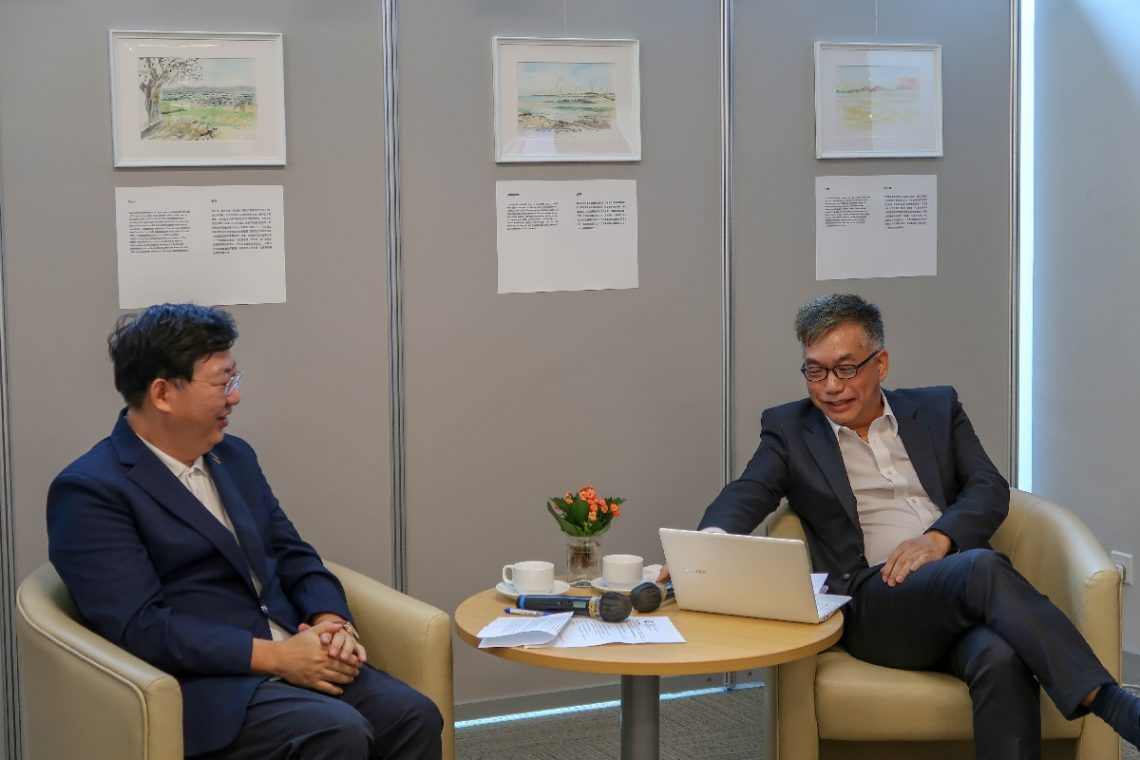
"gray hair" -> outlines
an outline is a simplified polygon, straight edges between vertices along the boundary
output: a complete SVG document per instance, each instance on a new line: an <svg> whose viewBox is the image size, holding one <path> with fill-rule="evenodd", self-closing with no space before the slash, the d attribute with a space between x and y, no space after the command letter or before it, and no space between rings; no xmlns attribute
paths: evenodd
<svg viewBox="0 0 1140 760"><path fill-rule="evenodd" d="M812 300L800 307L795 317L795 330L797 338L803 347L810 346L830 332L844 324L856 324L862 328L871 349L882 350L884 346L884 326L879 308L855 294L832 294Z"/></svg>

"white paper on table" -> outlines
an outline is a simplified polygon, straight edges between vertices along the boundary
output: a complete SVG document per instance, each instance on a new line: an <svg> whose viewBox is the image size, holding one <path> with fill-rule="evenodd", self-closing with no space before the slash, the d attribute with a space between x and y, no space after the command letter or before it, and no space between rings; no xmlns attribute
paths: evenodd
<svg viewBox="0 0 1140 760"><path fill-rule="evenodd" d="M545 646L556 648L573 648L594 646L615 643L638 644L661 643L684 643L685 641L670 618L663 616L652 616L638 617L634 616L622 622L607 622L581 617L573 618L555 640Z"/></svg>
<svg viewBox="0 0 1140 760"><path fill-rule="evenodd" d="M480 640L479 648L510 647L515 646L548 644L556 639L560 632L567 624L573 612L560 612L537 617L527 616L508 616L495 619L478 632L477 636Z"/></svg>
<svg viewBox="0 0 1140 760"><path fill-rule="evenodd" d="M827 577L828 573L811 573L811 577L813 593L820 594Z"/></svg>

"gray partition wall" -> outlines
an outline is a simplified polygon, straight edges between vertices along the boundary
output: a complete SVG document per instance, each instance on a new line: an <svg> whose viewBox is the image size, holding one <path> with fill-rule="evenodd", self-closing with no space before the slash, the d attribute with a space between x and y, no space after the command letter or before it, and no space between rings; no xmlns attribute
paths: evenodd
<svg viewBox="0 0 1140 760"><path fill-rule="evenodd" d="M917 3L904 0L783 0L771 2L738 1L734 11L735 87L735 243L733 264L735 472L741 470L756 446L762 408L805 395L792 321L796 307L812 297L836 291L857 292L883 307L891 366L887 387L955 384L985 447L1003 473L1009 474L1011 413L1011 75L1010 4L978 1ZM824 160L814 159L813 42L932 43L942 44L944 158ZM815 281L814 178L821 175L934 174L938 184L938 257L936 277Z"/></svg>
<svg viewBox="0 0 1140 760"><path fill-rule="evenodd" d="M660 562L657 526L691 527L720 484L721 440L719 3L714 0L657 0L653 3L417 0L398 4L405 325L409 591L451 609L468 595L494 584L506 561L541 557L564 563L565 541L544 507L546 498L590 482L604 494L627 497L623 513L603 539L603 551L636 553ZM495 164L491 101L493 35L518 36L633 38L640 41L643 160L635 164ZM495 186L496 180L632 179L637 182L639 225L639 288L635 290L496 295ZM542 670L494 659L457 641L455 655L457 701L526 694L615 679Z"/></svg>
<svg viewBox="0 0 1140 760"><path fill-rule="evenodd" d="M0 34L0 142L4 187L4 262L18 571L22 577L46 558L42 502L52 476L110 430L121 403L113 388L105 340L118 314L114 209L115 186L283 184L288 303L233 308L241 335L234 354L246 374L231 431L252 440L275 489L305 535L328 553L382 578L389 572L387 338L380 6L372 3L340 3L319 9L306 2L199 2L191 6L122 0L115 2L6 3ZM280 169L229 168L121 170L112 169L107 49L108 29L278 31L284 34L288 166ZM44 55L42 41L55 39L53 55Z"/></svg>
<svg viewBox="0 0 1140 760"><path fill-rule="evenodd" d="M299 527L325 554L385 580L392 579L392 454L398 454L408 591L446 610L494 583L504 562L526 558L564 559L564 540L543 506L547 497L587 483L629 501L602 548L660 560L657 526L692 527L723 481L721 10L734 7L735 226L732 295L733 471L739 470L754 446L761 408L803 395L790 316L805 298L842 288L866 294L885 306L895 384L957 384L985 444L1004 471L1010 459L1010 8L978 0L917 3L900 0L395 0L201 2L185 5L127 0L34 2L0 1L0 129L9 477L17 580L46 559L42 501L52 475L108 431L118 410L103 341L117 314L113 197L116 185L281 184L285 189L288 303L234 308L243 335L235 354L248 374L232 431L253 441L275 489ZM281 31L284 36L288 165L280 169L115 170L111 167L107 29ZM639 39L643 159L635 163L495 164L493 154L491 58L493 35ZM628 179L638 184L640 286L635 290L496 295L495 186L496 180ZM817 161L813 154L812 45L815 40L942 43L946 156L940 159ZM937 173L939 181L939 274L935 278L815 282L813 178L823 174ZM456 697L462 702L525 695L615 680L529 668L481 654L456 641ZM385 195L382 8L396 9L400 159L398 198ZM400 201L403 326L398 347L388 345L388 201ZM389 355L402 357L401 449L389 447Z"/></svg>

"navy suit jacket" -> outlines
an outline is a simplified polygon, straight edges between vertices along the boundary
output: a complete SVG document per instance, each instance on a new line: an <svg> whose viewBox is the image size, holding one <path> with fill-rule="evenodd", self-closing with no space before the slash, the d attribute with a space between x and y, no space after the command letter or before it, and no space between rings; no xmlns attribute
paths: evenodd
<svg viewBox="0 0 1140 760"><path fill-rule="evenodd" d="M50 559L64 581L82 616L102 636L177 678L182 688L185 753L196 754L223 748L238 735L252 691L268 676L250 674L253 637L270 638L269 617L291 632L315 613L331 612L350 617L341 583L325 568L314 549L300 538L272 493L250 445L229 435L204 458L238 538L221 524L131 430L123 413L111 434L60 473L49 488L47 508ZM251 567L263 585L259 595L250 576Z"/></svg>
<svg viewBox="0 0 1140 760"><path fill-rule="evenodd" d="M875 571L868 567L856 504L834 431L825 416L807 399L766 410L762 415L760 444L741 476L726 486L706 511L699 528L714 526L732 533L749 533L786 498L803 524L816 571L829 573L829 591L845 595ZM933 387L883 391L898 423L899 434L925 491L943 513L932 526L948 535L960 550L985 546L1008 512L1009 486L987 456L953 388Z"/></svg>

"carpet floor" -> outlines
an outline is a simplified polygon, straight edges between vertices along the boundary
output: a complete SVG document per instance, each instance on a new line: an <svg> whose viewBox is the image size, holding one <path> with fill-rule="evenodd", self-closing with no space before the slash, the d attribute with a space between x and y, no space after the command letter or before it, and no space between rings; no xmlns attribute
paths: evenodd
<svg viewBox="0 0 1140 760"><path fill-rule="evenodd" d="M619 760L619 711L615 706L546 717L504 721L460 728L456 737L456 760ZM753 687L664 700L660 706L660 759L665 760L753 760L763 756L764 688ZM1122 760L1140 760L1140 752L1124 743ZM1140 689L1130 685L1129 691L1140 694ZM751 716L752 720L740 720L741 715Z"/></svg>

